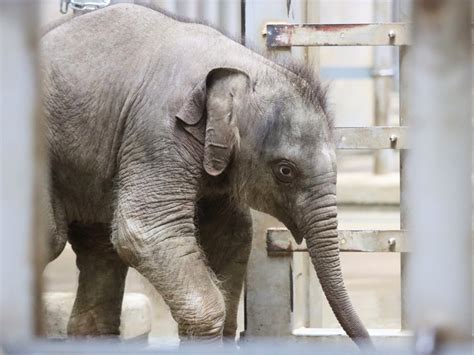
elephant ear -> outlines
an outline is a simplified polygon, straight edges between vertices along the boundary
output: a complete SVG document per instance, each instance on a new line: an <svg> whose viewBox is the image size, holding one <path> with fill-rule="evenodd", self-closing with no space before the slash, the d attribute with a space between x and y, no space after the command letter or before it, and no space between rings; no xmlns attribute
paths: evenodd
<svg viewBox="0 0 474 355"><path fill-rule="evenodd" d="M210 176L219 176L230 163L234 149L239 147L240 138L236 120L236 108L241 106L249 89L250 78L244 72L230 68L217 68L210 71L204 80L194 88L176 116L180 120L188 126L186 130L193 135L193 127L205 116L207 117L204 141L204 150L203 167Z"/></svg>
<svg viewBox="0 0 474 355"><path fill-rule="evenodd" d="M184 103L176 115L176 117L184 123L189 126L193 126L197 124L203 116L205 108L206 102L206 79L204 79L193 88L193 89L187 96Z"/></svg>

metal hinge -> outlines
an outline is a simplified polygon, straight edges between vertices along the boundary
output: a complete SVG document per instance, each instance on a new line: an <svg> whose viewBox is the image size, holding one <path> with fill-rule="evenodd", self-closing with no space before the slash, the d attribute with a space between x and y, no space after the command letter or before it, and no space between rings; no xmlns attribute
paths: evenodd
<svg viewBox="0 0 474 355"><path fill-rule="evenodd" d="M91 11L99 9L108 6L112 0L98 0L94 1L88 0L90 1L80 0L60 0L60 12L64 14L68 12L69 6L75 11Z"/></svg>

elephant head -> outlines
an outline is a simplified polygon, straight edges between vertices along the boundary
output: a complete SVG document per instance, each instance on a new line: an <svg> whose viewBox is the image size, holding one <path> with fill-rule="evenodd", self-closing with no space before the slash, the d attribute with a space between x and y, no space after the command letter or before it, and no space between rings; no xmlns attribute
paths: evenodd
<svg viewBox="0 0 474 355"><path fill-rule="evenodd" d="M299 244L305 238L311 259L325 294L339 322L350 337L359 344L370 343L369 335L353 308L344 284L340 264L337 225L336 186L336 157L332 134L332 124L326 108L325 93L318 81L311 76L275 64L264 70L254 71L252 76L244 70L225 68L214 69L201 84L197 86L177 116L189 129L198 122L203 113L206 118L206 129L201 139L203 143L203 167L208 178L228 181L235 199L275 217L285 224Z"/></svg>

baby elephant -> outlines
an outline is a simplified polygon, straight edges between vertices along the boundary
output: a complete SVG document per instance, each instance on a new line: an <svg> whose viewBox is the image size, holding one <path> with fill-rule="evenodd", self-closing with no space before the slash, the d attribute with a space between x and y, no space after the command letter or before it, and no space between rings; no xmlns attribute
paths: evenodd
<svg viewBox="0 0 474 355"><path fill-rule="evenodd" d="M50 224L51 260L59 255L68 240L72 245L80 272L77 295L67 332L74 336L118 335L124 283L128 267L133 267L151 282L163 297L179 327L180 338L219 341L224 337L234 338L236 333L236 314L250 250L252 234L250 207L278 218L287 226L298 243L305 237L311 258L325 294L337 318L349 336L359 343L370 341L366 330L353 309L343 282L340 265L337 231L336 188L336 160L330 120L325 104L325 92L307 70L288 61L278 65L207 26L175 20L154 9L140 5L118 4L64 21L44 34L41 41L41 51L45 112L50 165L50 175L48 215Z"/></svg>

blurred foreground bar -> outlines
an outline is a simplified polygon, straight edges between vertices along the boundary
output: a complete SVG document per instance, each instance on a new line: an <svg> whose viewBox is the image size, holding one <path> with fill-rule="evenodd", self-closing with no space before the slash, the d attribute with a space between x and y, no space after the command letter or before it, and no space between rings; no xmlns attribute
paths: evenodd
<svg viewBox="0 0 474 355"><path fill-rule="evenodd" d="M408 187L410 247L413 253L409 261L409 313L412 326L417 332L417 351L421 353L433 353L438 344L472 339L471 318L471 129L471 60L470 1L435 0L413 1L413 45L408 55L409 73L407 80L409 93L408 120L410 127L410 145L412 149L408 158Z"/></svg>
<svg viewBox="0 0 474 355"><path fill-rule="evenodd" d="M34 243L40 244L41 229L38 225L39 219L35 214L39 210L34 208L39 196L35 188L43 182L40 171L44 168L40 161L43 156L39 147L36 119L37 88L35 65L38 7L39 1L23 1L5 0L0 2L0 40L2 44L1 73L1 138L0 142L1 160L1 194L0 277L0 344L29 342L38 330L39 324L37 315L39 311L38 274L40 270L38 259L39 251Z"/></svg>
<svg viewBox="0 0 474 355"><path fill-rule="evenodd" d="M71 341L65 342L47 342L21 343L8 346L3 349L9 354L89 354L180 354L231 354L260 355L265 354L280 355L309 354L324 354L337 355L362 354L353 344L333 346L335 344L318 344L301 341L294 339L285 341L277 338L268 338L264 340L247 343L240 343L238 348L234 345L215 346L210 345L190 344L177 350L174 346L153 347L153 346L146 347L136 344L126 344L115 342L95 340L86 342ZM411 346L379 346L375 354L413 354ZM443 354L471 354L471 344L458 344L445 348Z"/></svg>

